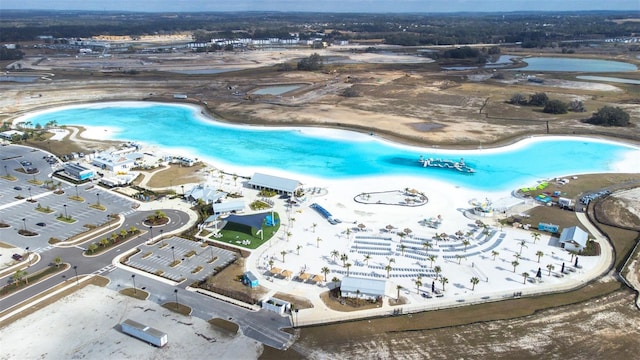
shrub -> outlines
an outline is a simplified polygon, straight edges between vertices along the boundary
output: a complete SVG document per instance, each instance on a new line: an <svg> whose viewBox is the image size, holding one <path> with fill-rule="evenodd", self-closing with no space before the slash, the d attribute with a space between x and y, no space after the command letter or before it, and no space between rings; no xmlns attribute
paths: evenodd
<svg viewBox="0 0 640 360"><path fill-rule="evenodd" d="M629 114L622 109L618 107L605 106L594 113L592 117L584 121L593 125L610 126L621 126L621 127L630 125L630 118Z"/></svg>
<svg viewBox="0 0 640 360"><path fill-rule="evenodd" d="M543 110L543 112L553 114L564 114L568 112L568 108L566 104L563 102L559 100L551 100L546 103L546 104Z"/></svg>
<svg viewBox="0 0 640 360"><path fill-rule="evenodd" d="M532 95L530 95L529 105L536 106L545 106L549 100L548 96L544 93L536 93Z"/></svg>

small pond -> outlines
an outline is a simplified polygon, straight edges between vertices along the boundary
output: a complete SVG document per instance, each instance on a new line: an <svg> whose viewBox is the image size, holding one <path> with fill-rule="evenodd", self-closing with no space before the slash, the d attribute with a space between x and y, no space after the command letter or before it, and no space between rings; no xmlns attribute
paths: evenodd
<svg viewBox="0 0 640 360"><path fill-rule="evenodd" d="M525 68L513 69L520 71L548 71L553 72L557 71L576 72L618 72L637 71L637 66L632 64L623 62L606 60L594 59L566 58L554 57L532 57L523 59L527 64Z"/></svg>
<svg viewBox="0 0 640 360"><path fill-rule="evenodd" d="M286 85L274 86L263 87L253 92L253 94L258 95L281 95L288 92L301 88L303 86L300 84L294 84L290 85Z"/></svg>

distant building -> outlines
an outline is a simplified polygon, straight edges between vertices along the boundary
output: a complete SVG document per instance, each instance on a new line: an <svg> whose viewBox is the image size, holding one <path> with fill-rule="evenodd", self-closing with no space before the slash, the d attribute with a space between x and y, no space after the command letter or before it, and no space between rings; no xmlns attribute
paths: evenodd
<svg viewBox="0 0 640 360"><path fill-rule="evenodd" d="M184 196L188 201L193 202L202 201L206 204L211 204L217 202L217 201L226 197L227 193L218 190L214 188L202 185L198 185L185 192Z"/></svg>
<svg viewBox="0 0 640 360"><path fill-rule="evenodd" d="M341 282L340 289L342 297L359 298L372 300L376 300L386 295L386 287L387 283L386 280L382 280L356 277L344 277Z"/></svg>
<svg viewBox="0 0 640 360"><path fill-rule="evenodd" d="M141 157L142 155L135 153L124 154L101 152L103 153L96 154L92 161L92 165L93 165L102 169L111 171L116 172L126 172L135 165L135 159Z"/></svg>
<svg viewBox="0 0 640 360"><path fill-rule="evenodd" d="M16 130L7 130L9 131L0 132L0 138L7 140L12 140L15 135L20 136L21 139L24 135L24 132L23 132Z"/></svg>
<svg viewBox="0 0 640 360"><path fill-rule="evenodd" d="M586 247L588 239L588 233L576 226L563 229L559 239L559 243L561 247L569 251L580 252Z"/></svg>
<svg viewBox="0 0 640 360"><path fill-rule="evenodd" d="M94 177L94 171L79 164L68 163L64 165L64 173L68 176L76 180L82 181L90 179Z"/></svg>
<svg viewBox="0 0 640 360"><path fill-rule="evenodd" d="M239 212L243 211L245 207L245 202L242 200L234 200L230 201L212 204L212 210L214 215L218 215L223 214Z"/></svg>
<svg viewBox="0 0 640 360"><path fill-rule="evenodd" d="M278 193L292 195L302 184L297 180L279 177L260 173L254 173L249 182L248 181L248 185L255 189L261 190L265 189L274 191Z"/></svg>

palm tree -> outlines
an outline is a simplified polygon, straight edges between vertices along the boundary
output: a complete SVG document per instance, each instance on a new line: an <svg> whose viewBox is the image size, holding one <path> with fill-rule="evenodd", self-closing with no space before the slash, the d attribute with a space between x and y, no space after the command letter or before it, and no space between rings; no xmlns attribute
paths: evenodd
<svg viewBox="0 0 640 360"><path fill-rule="evenodd" d="M106 247L110 243L108 239L109 238L102 238L104 239L100 240L100 244L104 247Z"/></svg>
<svg viewBox="0 0 640 360"><path fill-rule="evenodd" d="M285 260L285 255L288 253L284 250L283 249L280 253L282 256L282 261L284 264Z"/></svg>
<svg viewBox="0 0 640 360"><path fill-rule="evenodd" d="M455 255L458 260L458 264L461 264L461 260L465 259L467 257L457 254Z"/></svg>
<svg viewBox="0 0 640 360"><path fill-rule="evenodd" d="M442 272L442 270L440 266L435 266L434 271L436 274L436 278L438 278L440 273Z"/></svg>
<svg viewBox="0 0 640 360"><path fill-rule="evenodd" d="M492 250L491 254L493 257L494 262L495 260L495 259L499 254L499 252L494 250Z"/></svg>
<svg viewBox="0 0 640 360"><path fill-rule="evenodd" d="M540 260L543 255L544 257L544 253L542 251L538 251L537 250L536 255L538 258L538 263L540 263Z"/></svg>
<svg viewBox="0 0 640 360"><path fill-rule="evenodd" d="M317 226L317 225L318 224L314 223L312 225L313 232L314 234Z"/></svg>
<svg viewBox="0 0 640 360"><path fill-rule="evenodd" d="M346 253L342 253L344 254L340 255L340 259L343 263L343 267L347 266L346 265L346 263L348 259L348 255Z"/></svg>
<svg viewBox="0 0 640 360"><path fill-rule="evenodd" d="M317 248L319 248L319 243L323 240L319 237L317 237L316 242L317 244Z"/></svg>
<svg viewBox="0 0 640 360"><path fill-rule="evenodd" d="M57 268L59 267L59 266L62 262L62 258L58 256L54 260L54 262Z"/></svg>
<svg viewBox="0 0 640 360"><path fill-rule="evenodd" d="M443 240L440 234L436 233L437 234L434 234L433 238L436 242L436 245L439 240Z"/></svg>
<svg viewBox="0 0 640 360"><path fill-rule="evenodd" d="M371 256L369 254L365 254L364 259L364 261L367 265L368 267L368 263L371 259Z"/></svg>
<svg viewBox="0 0 640 360"><path fill-rule="evenodd" d="M423 285L420 277L418 277L414 282L416 286L417 293L419 293L419 287Z"/></svg>
<svg viewBox="0 0 640 360"><path fill-rule="evenodd" d="M462 243L464 246L463 252L464 250L466 253L467 246L471 244L469 240L465 239Z"/></svg>
<svg viewBox="0 0 640 360"><path fill-rule="evenodd" d="M422 243L422 247L424 248L425 252L428 251L428 250L433 248L433 246L430 242L426 242L426 241Z"/></svg>
<svg viewBox="0 0 640 360"><path fill-rule="evenodd" d="M348 226L345 232L347 239L350 239L351 230Z"/></svg>
<svg viewBox="0 0 640 360"><path fill-rule="evenodd" d="M349 270L352 265L351 263L347 263L346 262L345 267L347 270L347 276L349 276Z"/></svg>
<svg viewBox="0 0 640 360"><path fill-rule="evenodd" d="M521 240L520 245L521 246L519 254L521 254L524 247L528 247L526 246L526 242L525 240Z"/></svg>
<svg viewBox="0 0 640 360"><path fill-rule="evenodd" d="M297 254L299 257L299 252L302 247L302 246L298 244L296 247Z"/></svg>
<svg viewBox="0 0 640 360"><path fill-rule="evenodd" d="M389 258L388 260L389 266L391 263L395 263L395 259L393 258Z"/></svg>
<svg viewBox="0 0 640 360"><path fill-rule="evenodd" d="M520 263L516 260L515 260L511 262L511 264L514 268L513 272L515 273L516 269L516 268L519 264Z"/></svg>
<svg viewBox="0 0 640 360"><path fill-rule="evenodd" d="M94 243L93 243L88 246L88 250L93 254L98 247L98 245Z"/></svg>
<svg viewBox="0 0 640 360"><path fill-rule="evenodd" d="M326 284L327 280L327 276L329 272L330 274L330 270L329 268L325 266L326 267L322 267L321 271L324 275L324 281Z"/></svg>
<svg viewBox="0 0 640 360"><path fill-rule="evenodd" d="M338 259L340 255L338 250L332 250L330 254L331 258L335 258L333 259L336 260Z"/></svg>
<svg viewBox="0 0 640 360"><path fill-rule="evenodd" d="M293 234L289 231L286 233L287 241L289 241L289 239L292 235Z"/></svg>
<svg viewBox="0 0 640 360"><path fill-rule="evenodd" d="M403 287L401 285L397 285L396 287L397 293L397 300L401 299L400 298L400 291Z"/></svg>
<svg viewBox="0 0 640 360"><path fill-rule="evenodd" d="M532 232L534 233L531 233L531 235L533 239L534 245L540 238L541 234L536 232Z"/></svg>
<svg viewBox="0 0 640 360"><path fill-rule="evenodd" d="M483 232L482 233L484 236L485 234L485 239L486 241L489 237L491 232L490 231L488 228L484 228Z"/></svg>
<svg viewBox="0 0 640 360"><path fill-rule="evenodd" d="M387 271L387 278L389 278L390 274L390 270L391 272L392 268L390 264L389 264L385 266L385 270Z"/></svg>
<svg viewBox="0 0 640 360"><path fill-rule="evenodd" d="M131 226L129 229L129 233L134 234L138 232L138 230L135 226Z"/></svg>
<svg viewBox="0 0 640 360"><path fill-rule="evenodd" d="M272 269L274 264L274 260L273 259L269 259L268 263L269 265L269 269Z"/></svg>
<svg viewBox="0 0 640 360"><path fill-rule="evenodd" d="M18 283L24 279L25 279L26 284L28 284L28 280L27 276L28 274L25 270L19 269L14 273L13 278L14 282L15 281L17 287L20 284Z"/></svg>
<svg viewBox="0 0 640 360"><path fill-rule="evenodd" d="M551 271L555 268L554 265L550 264L549 263L546 267L549 271L548 276L552 275L551 274Z"/></svg>
<svg viewBox="0 0 640 360"><path fill-rule="evenodd" d="M404 256L405 249L408 247L404 244L400 244L400 247L399 245L401 252L402 256Z"/></svg>
<svg viewBox="0 0 640 360"><path fill-rule="evenodd" d="M470 280L470 281L472 284L472 291L474 291L476 285L480 282L479 278L476 277L472 277Z"/></svg>
<svg viewBox="0 0 640 360"><path fill-rule="evenodd" d="M442 277L441 276L440 281L442 284L442 291L445 291L445 284L448 283L448 278L444 277Z"/></svg>
<svg viewBox="0 0 640 360"><path fill-rule="evenodd" d="M435 261L437 257L437 255L430 254L429 256L428 254L428 259L431 263L431 268L433 268L433 264Z"/></svg>
<svg viewBox="0 0 640 360"><path fill-rule="evenodd" d="M526 281L529 276L529 273L525 272L523 272L522 275L524 279L523 284L526 284Z"/></svg>

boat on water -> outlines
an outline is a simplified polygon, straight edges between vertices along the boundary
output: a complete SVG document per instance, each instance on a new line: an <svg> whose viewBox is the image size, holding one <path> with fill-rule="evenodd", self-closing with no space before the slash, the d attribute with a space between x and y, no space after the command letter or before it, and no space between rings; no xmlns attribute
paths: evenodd
<svg viewBox="0 0 640 360"><path fill-rule="evenodd" d="M475 173L474 169L465 164L463 157L458 161L456 161L445 159L423 158L423 156L420 156L419 163L421 163L423 167L430 167L448 169L455 170L464 173Z"/></svg>

